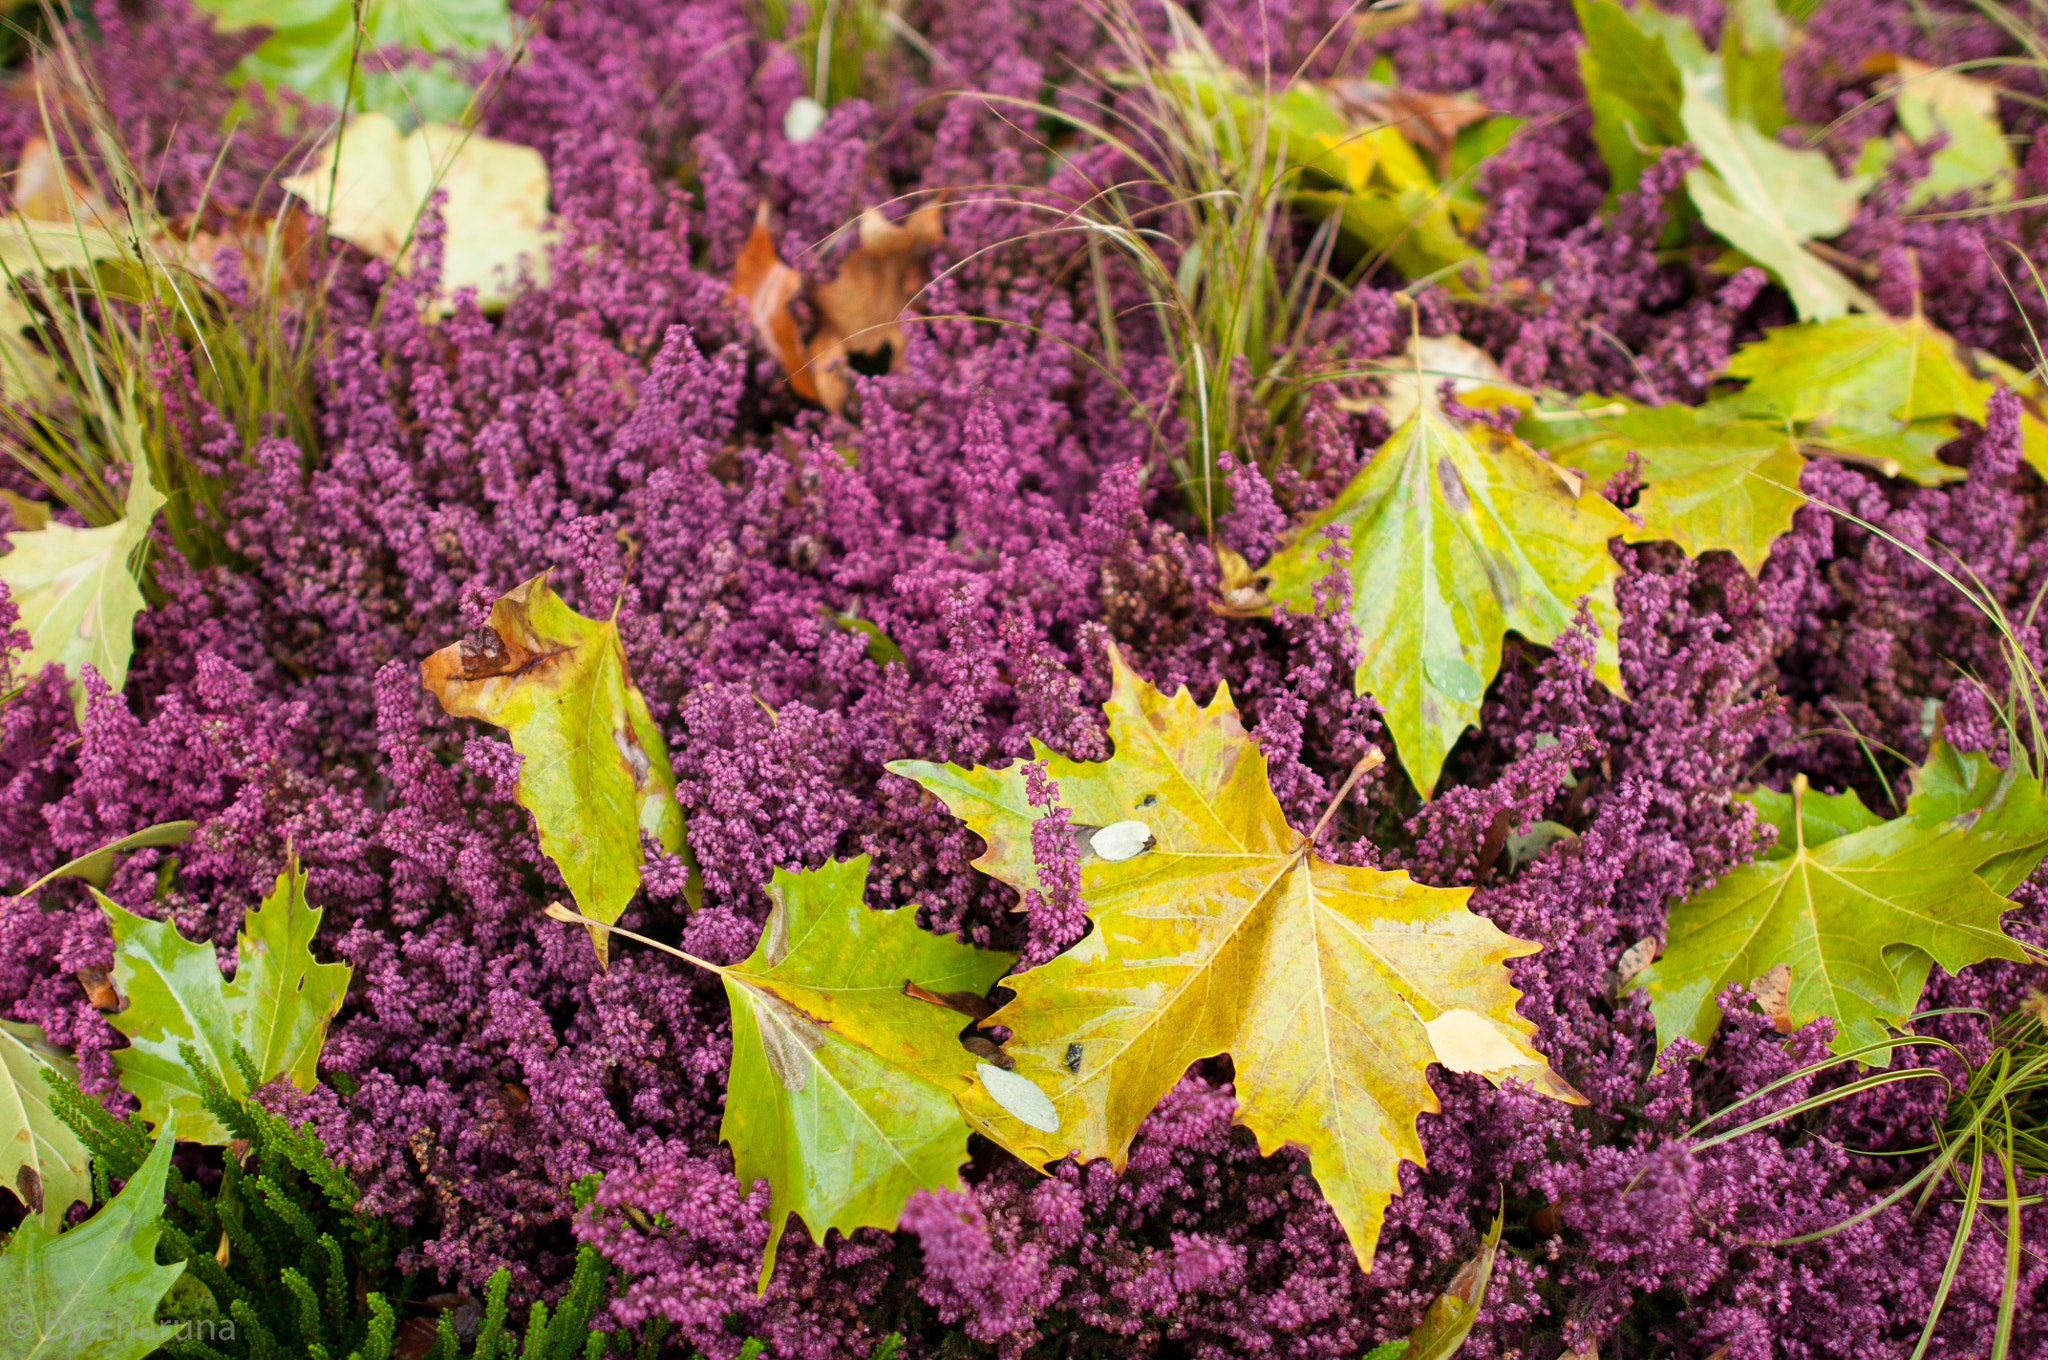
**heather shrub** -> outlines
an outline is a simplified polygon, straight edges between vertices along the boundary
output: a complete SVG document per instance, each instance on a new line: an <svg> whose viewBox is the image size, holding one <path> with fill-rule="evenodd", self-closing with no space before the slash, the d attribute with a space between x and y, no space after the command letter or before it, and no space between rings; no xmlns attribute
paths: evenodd
<svg viewBox="0 0 2048 1360"><path fill-rule="evenodd" d="M1305 174L1224 215L1189 192L1245 183L1220 152L1197 184L1157 172L1158 94L1118 81L1139 41L1165 61L1179 17L1054 0L763 8L722 0L514 3L517 62L466 56L480 135L535 150L546 167L553 244L501 309L438 288L460 219L445 193L419 221L403 265L322 235L310 297L284 310L229 262L197 327L88 298L134 324L158 487L196 487L149 536L125 684L35 657L21 597L1 605L13 692L0 707L0 879L11 891L144 826L191 820L186 840L115 856L96 889L226 956L291 854L322 917L312 951L355 970L310 1081L218 1103L279 1187L273 1269L230 1253L225 1293L339 1286L319 1234L354 1253L330 1354L366 1345L371 1293L436 1304L435 1355L478 1345L458 1296L519 1332L676 1356L1357 1357L1414 1331L1500 1219L1499 1248L1460 1356L2027 1356L2048 1349L2042 1164L1999 1145L1861 1218L1932 1161L1986 1071L2024 1068L2048 914L2038 874L2001 891L2010 956L1929 969L1905 1008L1927 1044L1842 1063L1837 1023L1772 1013L1734 976L1709 1039L1672 1035L1623 960L1641 940L1668 947L1677 908L1787 848L1763 796L1852 794L1873 823L1903 820L1940 750L2027 772L2044 649L2039 331L2047 324L2038 16L1939 0L1790 6L1775 144L1850 178L1872 139L1899 138L1837 231L1791 244L1894 318L1918 318L1970 351L1979 404L1910 414L1882 448L1848 438L1846 413L1740 411L1733 357L1803 318L1771 259L1722 239L1698 208L1702 148L1661 142L1616 194L1581 71L1589 8L1538 0L1391 8L1205 3L1184 21L1229 71L1450 93L1521 122L1459 181L1419 150L1430 201L1469 190L1456 267L1413 277L1287 197L1340 191ZM1439 1063L1366 1268L1309 1155L1239 1123L1249 1059L1205 1052L1145 1115L1126 1158L1024 1161L978 1124L956 1188L921 1188L885 1228L785 1233L761 1289L770 1185L740 1181L725 1133L736 1012L714 973L615 937L607 964L546 906L582 900L519 796L536 763L512 728L451 716L420 684L420 661L482 634L495 602L541 573L568 610L605 622L669 759L686 848L643 840L621 926L729 971L757 950L786 875L868 855L865 905L1041 969L1092 937L1076 767L1114 760L1111 648L1160 694L1229 695L1285 820L1330 871L1401 872L1535 951L1496 962L1533 1046L1584 1104ZM1378 530L1335 518L1405 423L1386 402L1399 366L1450 428L1549 468L1537 427L1579 402L1689 407L1801 429L1783 530L1761 535L1757 563L1638 531L1659 506L1649 441L1574 491L1618 516L1598 586L1567 594L1555 629L1503 624L1462 733L1426 772L1397 701L1355 682L1379 641L1352 624ZM99 7L73 41L152 210L167 222L220 203L274 214L327 123L303 96L228 81L256 37L220 32L182 0ZM944 198L894 366L851 370L842 407L806 400L732 287L763 203L774 258L816 282L867 248L852 223ZM76 1062L74 1122L115 1181L148 1153L115 1057L127 1042L80 981L119 963L107 915L83 880L61 877L0 909L0 1006ZM2004 188L1913 197L1954 136L1907 137L1890 81L1906 61L1984 79L2013 156ZM890 762L1007 770L1029 788L1024 891L976 867L988 843ZM203 1281L223 1200L256 1207L236 1152L186 1149L167 1218ZM267 387L226 382L210 336L264 334L306 362ZM1698 0L1665 17L1715 55L1761 21L1758 8ZM18 553L36 500L71 529L96 523L18 465L2 471ZM43 121L29 80L0 93L0 161L12 166ZM1215 309L1250 293L1276 312L1258 355ZM1415 357L1452 336L1485 353L1486 375ZM1188 249L1197 238L1245 246L1249 284ZM1293 552L1301 590L1275 605L1259 568ZM2041 1138L2039 1092L2008 1101L2020 1140Z"/></svg>

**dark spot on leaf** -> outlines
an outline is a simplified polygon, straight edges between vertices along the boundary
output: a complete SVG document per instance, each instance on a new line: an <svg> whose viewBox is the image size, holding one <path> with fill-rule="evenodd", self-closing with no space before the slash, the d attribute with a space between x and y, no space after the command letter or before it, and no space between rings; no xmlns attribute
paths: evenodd
<svg viewBox="0 0 2048 1360"><path fill-rule="evenodd" d="M483 625L459 643L459 659L461 679L478 679L503 674L514 665L512 652L500 634L489 625Z"/></svg>
<svg viewBox="0 0 2048 1360"><path fill-rule="evenodd" d="M40 1214L44 1206L42 1179L36 1169L24 1163L18 1169L15 1188L18 1196L32 1213Z"/></svg>
<svg viewBox="0 0 2048 1360"><path fill-rule="evenodd" d="M1159 800L1156 793L1145 793L1133 806L1138 809L1147 809L1157 805Z"/></svg>
<svg viewBox="0 0 2048 1360"><path fill-rule="evenodd" d="M1452 511L1462 514L1468 512L1472 506L1470 496L1454 463L1447 454L1439 457L1436 468L1437 477L1446 503Z"/></svg>
<svg viewBox="0 0 2048 1360"><path fill-rule="evenodd" d="M1067 1046L1062 1059L1062 1066L1071 1074L1078 1074L1081 1066L1083 1051L1083 1045L1077 1041Z"/></svg>
<svg viewBox="0 0 2048 1360"><path fill-rule="evenodd" d="M1015 1061L997 1045L976 1032L961 1039L962 1046L982 1060L1005 1071L1013 1070Z"/></svg>

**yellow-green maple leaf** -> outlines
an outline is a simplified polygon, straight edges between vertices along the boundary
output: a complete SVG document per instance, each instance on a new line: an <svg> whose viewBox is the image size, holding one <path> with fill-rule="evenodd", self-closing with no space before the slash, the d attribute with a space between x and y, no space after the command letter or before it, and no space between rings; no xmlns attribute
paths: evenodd
<svg viewBox="0 0 2048 1360"><path fill-rule="evenodd" d="M1602 629L1594 674L1620 690L1612 583L1619 572L1607 540L1636 534L1636 526L1573 473L1543 458L1512 434L1450 419L1425 384L1424 399L1330 506L1315 515L1270 563L1272 601L1312 608L1316 585L1328 572L1321 559L1330 524L1347 525L1353 586L1350 612L1361 653L1355 684L1378 699L1407 773L1424 796L1432 794L1446 755L1479 713L1485 690L1499 670L1505 631L1546 645L1573 622L1582 595Z"/></svg>
<svg viewBox="0 0 2048 1360"><path fill-rule="evenodd" d="M1773 539L1790 528L1795 512L1806 500L1797 488L1804 461L1792 432L1784 424L1734 418L1726 411L1680 405L1649 407L1623 399L1588 397L1588 415L1566 421L1526 419L1516 429L1526 438L1549 451L1561 463L1584 472L1593 486L1603 485L1636 454L1644 487L1633 509L1643 526L1627 534L1629 541L1670 540L1695 556L1711 549L1728 549L1753 573L1768 556Z"/></svg>
<svg viewBox="0 0 2048 1360"><path fill-rule="evenodd" d="M13 548L0 558L0 576L20 613L19 625L31 635L30 651L16 663L19 675L31 679L54 661L75 681L90 664L116 692L123 686L132 650L133 619L146 605L137 577L135 560L164 497L153 485L144 459L133 464L123 517L107 525L85 528L55 523L9 535Z"/></svg>
<svg viewBox="0 0 2048 1360"><path fill-rule="evenodd" d="M68 1053L48 1041L39 1026L0 1020L0 1186L13 1190L52 1233L60 1230L71 1204L90 1200L89 1154L75 1132L50 1109L50 1089L42 1074L52 1069L76 1081L77 1071Z"/></svg>
<svg viewBox="0 0 2048 1360"><path fill-rule="evenodd" d="M847 1235L862 1227L895 1228L907 1198L920 1189L958 1188L970 1130L956 1097L1025 1080L982 1063L959 1042L968 1018L939 1002L948 993L981 995L1014 964L1015 955L979 949L918 928L916 907L873 911L863 901L869 856L801 872L777 869L767 890L773 904L754 952L737 965L720 966L627 931L616 931L720 975L733 1011L733 1045L721 1138L731 1145L740 1184L768 1181L770 1232L758 1280L765 1290L789 1216L796 1213L817 1243L833 1228ZM554 907L549 915L588 924L588 918ZM908 995L911 982L933 999Z"/></svg>
<svg viewBox="0 0 2048 1360"><path fill-rule="evenodd" d="M618 920L639 887L643 832L670 853L684 854L684 826L667 747L639 690L632 684L615 620L582 617L553 593L544 572L498 599L483 630L424 659L421 681L451 716L478 718L506 729L522 758L516 797L535 817L541 848L554 862L584 915L606 923ZM592 930L600 961L607 952L604 932Z"/></svg>
<svg viewBox="0 0 2048 1360"><path fill-rule="evenodd" d="M251 1091L234 1051L239 1047L254 1066L258 1086L282 1077L303 1091L312 1088L329 1023L341 1005L353 971L348 964L317 962L310 947L323 915L305 900L305 876L294 857L280 875L271 894L243 920L234 978L223 979L213 944L185 940L171 922L142 918L93 890L110 923L114 944L113 984L127 1004L107 1018L130 1042L113 1055L123 1088L139 1100L143 1119L161 1126L175 1113L182 1139L224 1145L229 1134L206 1108L181 1051L189 1045L232 1096Z"/></svg>
<svg viewBox="0 0 2048 1360"><path fill-rule="evenodd" d="M1983 422L1994 386L1973 355L1919 314L1904 318L1866 313L1772 329L1731 356L1727 376L1747 380L1743 390L1725 402L1732 408L1780 417L1805 425L1804 440L1813 449L1882 464L1916 482L1929 485L1962 478L1964 469L1939 462L1933 452L1958 434L1957 418ZM2048 428L2030 411L2022 419L2024 454L2039 469L2048 468Z"/></svg>
<svg viewBox="0 0 2048 1360"><path fill-rule="evenodd" d="M444 124L429 123L403 134L385 114L370 112L352 118L341 135L318 153L313 169L282 180L282 187L306 201L328 221L328 231L407 273L414 267L416 227L437 190L447 192L441 213L446 230L439 281L442 310L451 309L456 291L476 287L479 307L502 307L513 297L524 264L538 283L546 282L553 232L544 228L551 188L546 163L535 149Z"/></svg>
<svg viewBox="0 0 2048 1360"><path fill-rule="evenodd" d="M769 1180L771 1233L760 1276L766 1285L788 1214L798 1213L814 1240L822 1244L827 1229L894 1228L908 1195L922 1188L957 1188L969 1131L954 1096L976 1082L977 1059L958 1042L965 1016L904 995L907 981L935 992L984 992L1014 964L1014 955L978 949L917 928L915 907L873 912L862 902L868 856L797 875L778 869L768 891L775 904L755 951L741 964L720 971L734 1015L734 1045L721 1138L731 1144L741 1184Z"/></svg>
<svg viewBox="0 0 2048 1360"><path fill-rule="evenodd" d="M1169 698L1141 681L1113 651L1114 689L1106 708L1116 755L1102 764L1079 764L1040 748L1075 823L1095 828L1142 821L1150 846L1114 861L1092 853L1082 864L1082 889L1094 927L1083 941L1045 965L1003 980L1016 996L988 1021L1009 1027L1017 1071L1052 1097L1058 1127L1049 1134L1026 1125L975 1090L961 1096L971 1122L1022 1156L1042 1164L1070 1154L1122 1163L1140 1123L1194 1061L1226 1052L1234 1059L1239 1118L1265 1151L1298 1145L1366 1268L1402 1161L1423 1162L1416 1118L1440 1107L1425 1075L1430 1062L1500 1081L1517 1077L1560 1099L1580 1100L1531 1045L1534 1026L1520 1016L1504 961L1538 951L1466 909L1470 890L1424 888L1402 873L1325 863L1288 822L1268 785L1264 757L1242 727L1226 688L1203 708L1184 689ZM1014 886L1035 882L1023 772L896 761L889 768L921 783L988 842L976 866Z"/></svg>
<svg viewBox="0 0 2048 1360"><path fill-rule="evenodd" d="M1706 1043L1721 1020L1717 994L1785 964L1792 974L1787 1019L1796 1028L1824 1015L1835 1019L1837 1053L1884 1041L1888 1031L1904 1025L1935 962L1952 973L1988 957L2024 961L2028 955L2000 927L2001 914L2012 906L1976 870L2008 854L2042 818L2038 789L1991 818L1949 815L1948 798L1933 799L1893 820L1878 822L1851 800L1835 799L1824 817L1809 820L1802 805L1806 790L1802 775L1787 806L1772 800L1761 807L1784 841L1773 856L1731 870L1708 889L1672 907L1664 953L1634 980L1648 993L1661 1046L1682 1035ZM1830 838L1817 844L1807 838L1815 829Z"/></svg>

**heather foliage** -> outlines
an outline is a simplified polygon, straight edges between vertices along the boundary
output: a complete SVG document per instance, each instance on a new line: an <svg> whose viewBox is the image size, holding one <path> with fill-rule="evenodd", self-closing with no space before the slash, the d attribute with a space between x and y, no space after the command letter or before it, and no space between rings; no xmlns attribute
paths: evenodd
<svg viewBox="0 0 2048 1360"><path fill-rule="evenodd" d="M2037 859L2043 492L2041 44L2036 17L1953 0L1619 4L1093 6L1074 0L751 6L736 0L556 0L430 42L475 93L471 135L539 157L548 257L464 290L475 204L411 183L426 212L369 246L288 206L285 179L329 164L331 93L230 77L260 42L169 0L42 20L76 42L0 93L0 164L67 167L156 253L40 268L7 291L36 321L7 327L61 378L40 406L9 387L0 822L0 908L0 1008L69 1056L97 1203L148 1156L114 931L92 890L242 985L270 887L297 856L309 958L349 973L308 1082L186 1059L199 1104L249 1146L179 1151L162 1249L281 1338L368 1353L421 1320L420 1354L484 1349L480 1328L672 1355L1357 1356L1457 1317L1465 1357L2019 1355L2047 1348L2036 1010L2048 916ZM1021 1081L1068 1120L1066 1019L1031 1018L1034 996L1128 946L1115 889L1180 848L1098 804L1137 738L1105 704L1136 688L1237 714L1208 760L1263 770L1265 825L1310 872L1448 902L1497 943L1484 980L1523 1063L1445 1061L1419 989L1388 1008L1420 1040L1369 1261L1316 1140L1263 1117L1262 1030L1198 1038L1111 1093L1118 1136L1019 1160ZM1666 1013L1686 929L1749 882L1863 853L1877 840L1935 857L1985 949L1867 929L1869 1013L1814 998L1798 950L1715 948L1681 1022ZM832 1185L825 1148L875 1149L821 1116L832 1063L876 1078L846 1110L914 1104L931 1129L904 1176ZM824 875L836 930L971 967L878 982L776 944L777 900ZM70 608L67 652L44 649L48 601L15 582L57 531L88 535L113 608ZM974 769L1003 789L1003 829L986 840L893 766ZM443 671L527 690L486 707L437 704L418 667L445 646ZM504 604L541 573L573 636L521 635ZM533 694L570 655L581 732ZM736 284L745 258L791 270L773 306ZM809 401L795 373L818 354L844 389ZM260 250L312 221L296 274ZM18 176L4 206L20 237L38 199ZM168 497L157 518L120 515L132 487ZM124 385L83 401L115 354Z"/></svg>

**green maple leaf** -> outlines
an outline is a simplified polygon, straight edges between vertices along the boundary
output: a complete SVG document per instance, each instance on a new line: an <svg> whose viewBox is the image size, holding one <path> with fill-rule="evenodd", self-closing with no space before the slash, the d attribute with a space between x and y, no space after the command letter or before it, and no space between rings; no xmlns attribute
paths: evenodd
<svg viewBox="0 0 2048 1360"><path fill-rule="evenodd" d="M139 917L94 891L113 928L115 963L111 981L127 1004L108 1018L130 1041L113 1056L123 1087L140 1101L142 1118L161 1126L174 1112L187 1141L226 1144L228 1133L206 1109L179 1050L192 1045L232 1096L251 1091L234 1053L238 1045L254 1064L259 1086L283 1076L301 1090L311 1090L327 1028L343 999L353 970L346 964L317 962L309 949L323 914L305 902L305 876L293 857L262 904L246 916L238 941L238 962L233 980L223 980L214 946L185 940L172 924Z"/></svg>
<svg viewBox="0 0 2048 1360"><path fill-rule="evenodd" d="M1426 382L1423 401L1329 507L1315 515L1270 563L1272 600L1308 609L1327 569L1319 559L1330 524L1348 525L1353 588L1350 614L1361 650L1356 687L1378 699L1409 776L1426 798L1432 793L1447 752L1478 716L1485 690L1499 669L1503 635L1509 629L1545 645L1572 623L1582 595L1603 629L1594 673L1620 689L1612 583L1618 571L1606 543L1635 533L1635 525L1571 472L1542 458L1515 436L1446 418Z"/></svg>
<svg viewBox="0 0 2048 1360"><path fill-rule="evenodd" d="M771 1234L760 1277L765 1288L788 1214L797 1213L818 1243L829 1229L893 1228L908 1197L919 1189L957 1188L969 1130L955 1096L977 1083L977 1059L958 1042L967 1019L958 1012L904 995L907 981L934 992L984 992L1013 965L1015 956L971 947L918 929L915 908L873 912L862 901L869 860L864 856L798 875L777 869L769 890L775 904L754 953L721 975L733 1011L734 1045L721 1138L731 1144L742 1185L766 1178L771 1186Z"/></svg>
<svg viewBox="0 0 2048 1360"><path fill-rule="evenodd" d="M758 1281L765 1290L790 1213L798 1214L816 1243L831 1229L894 1228L909 1196L921 1189L957 1189L970 1131L957 1100L964 1093L992 1088L999 1109L1026 1080L979 1060L959 1042L969 1018L946 1003L948 994L982 996L1014 963L1016 956L972 947L919 929L914 906L875 912L862 900L870 858L865 855L801 873L776 868L768 890L773 905L755 950L740 964L723 967L627 931L613 930L720 975L733 1013L733 1044L721 1138L733 1148L736 1174L744 1187L764 1179L770 1184L770 1233ZM590 925L588 918L555 906L549 915Z"/></svg>
<svg viewBox="0 0 2048 1360"><path fill-rule="evenodd" d="M1974 868L1994 891L2005 896L2031 875L2048 851L2048 798L2041 781L2025 768L2023 755L2001 770L1983 752L1960 753L1943 740L1934 742L1924 763L1914 773L1905 815L1928 829L1954 828L1966 832L1982 857Z"/></svg>
<svg viewBox="0 0 2048 1360"><path fill-rule="evenodd" d="M75 1080L77 1072L68 1054L48 1041L38 1026L0 1020L0 1185L15 1191L52 1233L60 1230L70 1205L90 1198L89 1155L74 1131L51 1110L43 1071L51 1068Z"/></svg>
<svg viewBox="0 0 2048 1360"><path fill-rule="evenodd" d="M1836 1052L1883 1042L1888 1029L1904 1025L1934 962L1953 973L1985 958L2027 959L2027 954L2001 930L2000 917L2012 905L1975 872L1989 857L2009 848L1946 819L1908 815L1843 833L1816 845L1804 841L1803 775L1782 820L1791 833L1788 852L1732 870L1708 890L1672 907L1664 954L1635 980L1649 995L1661 1046L1684 1034L1704 1044L1719 1024L1718 993L1762 975L1781 962L1791 969L1788 1020L1795 1028L1823 1015L1836 1020ZM1852 824L1862 819L1838 801L1824 820Z"/></svg>
<svg viewBox="0 0 2048 1360"><path fill-rule="evenodd" d="M260 80L267 88L287 87L314 102L340 107L351 99L351 64L359 46L363 64L353 79L353 108L415 118L419 122L451 121L464 115L472 90L444 60L424 70L386 71L369 59L380 50L392 49L460 56L479 56L491 47L511 44L511 26L505 0L367 0L361 9L362 38L356 36L356 14L350 0L199 0L199 8L213 14L224 33L262 27L272 32L236 69L236 80Z"/></svg>
<svg viewBox="0 0 2048 1360"><path fill-rule="evenodd" d="M1204 707L1183 690L1167 696L1138 678L1112 649L1113 691L1105 708L1115 752L1109 761L1084 765L1038 748L1083 839L1081 878L1093 931L1049 963L1003 980L1016 996L988 1021L1009 1028L1017 1072L1050 1097L1053 1118L1030 1124L971 1089L961 1102L977 1129L1037 1165L1072 1156L1123 1165L1141 1122L1195 1061L1227 1052L1234 1062L1238 1115L1265 1153L1298 1145L1364 1269L1370 1268L1386 1204L1399 1189L1399 1163L1424 1160L1416 1119L1440 1107L1425 1074L1431 1062L1500 1083L1514 1077L1559 1100L1583 1101L1533 1046L1534 1026L1519 1015L1505 960L1539 951L1467 909L1471 889L1427 888L1403 873L1336 865L1315 857L1310 838L1291 827L1270 788L1263 754L1244 732L1226 686ZM975 866L1020 890L1037 880L1024 772L897 761L889 769L919 782L988 844Z"/></svg>
<svg viewBox="0 0 2048 1360"><path fill-rule="evenodd" d="M588 619L568 607L548 586L545 572L497 600L484 629L422 661L422 683L452 716L478 718L506 729L522 758L516 797L535 817L541 848L554 862L583 914L605 924L618 920L640 886L643 833L670 853L685 854L683 821L667 747L640 691L632 684L615 619ZM606 959L605 933L591 929L599 960Z"/></svg>
<svg viewBox="0 0 2048 1360"><path fill-rule="evenodd" d="M123 517L107 525L85 528L55 523L9 535L13 548L0 558L0 576L20 614L18 626L30 634L30 649L16 663L17 674L32 678L54 661L75 681L90 664L116 692L124 685L133 645L133 619L146 606L137 577L137 558L164 498L152 484L144 459L133 464ZM76 689L82 707L85 693L80 685Z"/></svg>
<svg viewBox="0 0 2048 1360"><path fill-rule="evenodd" d="M1609 200L1636 187L1642 173L1662 149L1685 142L1685 130L1679 113L1684 94L1680 69L1665 35L1646 31L1631 12L1610 0L1573 0L1586 44L1579 54L1579 67L1593 117L1592 135L1610 174Z"/></svg>
<svg viewBox="0 0 2048 1360"><path fill-rule="evenodd" d="M1593 486L1602 486L1636 454L1645 486L1633 510L1643 527L1626 535L1631 541L1670 540L1694 556L1710 549L1729 549L1752 573L1761 566L1775 537L1787 530L1805 498L1797 489L1804 462L1796 440L1783 423L1740 419L1717 407L1646 406L1620 398L1582 397L1589 415L1573 420L1525 419L1516 430L1533 444L1547 449L1559 463L1582 470Z"/></svg>
<svg viewBox="0 0 2048 1360"><path fill-rule="evenodd" d="M1796 798L1792 793L1761 789L1741 795L1739 800L1757 809L1760 824L1770 826L1777 831L1776 843L1763 857L1774 861L1792 856L1801 843L1811 849L1839 837L1881 825L1885 819L1869 811L1852 788L1836 795L1805 790ZM1797 814L1800 824L1796 830L1791 822Z"/></svg>
<svg viewBox="0 0 2048 1360"><path fill-rule="evenodd" d="M1727 375L1747 381L1743 390L1725 401L1739 410L1778 416L1810 427L1802 438L1817 450L1895 464L1890 470L1927 486L1961 478L1966 470L1938 462L1933 452L1958 434L1958 417L1982 423L1995 385L1976 369L1975 357L1919 315L1896 320L1879 312L1774 328L1730 357ZM2028 460L2042 462L2048 431L2031 411L2021 417Z"/></svg>
<svg viewBox="0 0 2048 1360"><path fill-rule="evenodd" d="M147 1159L121 1191L85 1223L57 1235L32 1217L22 1223L0 1256L0 1313L9 1324L0 1328L0 1360L139 1360L158 1351L162 1338L150 1324L163 1298L184 1271L184 1262L162 1267L155 1262L155 1247L161 1232L165 1184L174 1138L167 1122Z"/></svg>
<svg viewBox="0 0 2048 1360"><path fill-rule="evenodd" d="M1720 104L1689 80L1680 112L1688 137L1706 162L1687 174L1688 192L1705 222L1723 239L1764 267L1786 288L1801 319L1840 317L1850 309L1879 310L1873 301L1836 269L1806 248L1809 241L1837 235L1847 227L1872 179L1864 175L1841 179L1823 152L1785 147L1746 122L1733 121Z"/></svg>

